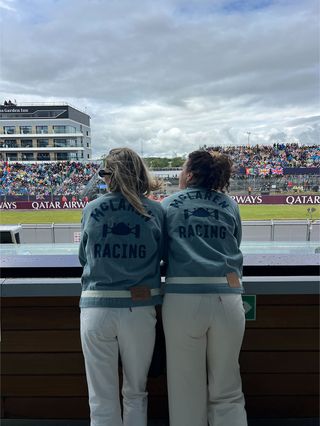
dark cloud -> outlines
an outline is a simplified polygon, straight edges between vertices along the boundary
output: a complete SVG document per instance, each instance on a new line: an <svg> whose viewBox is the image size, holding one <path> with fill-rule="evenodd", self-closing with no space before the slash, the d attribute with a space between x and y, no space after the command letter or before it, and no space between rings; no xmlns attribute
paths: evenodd
<svg viewBox="0 0 320 426"><path fill-rule="evenodd" d="M170 150L170 137L177 144L187 149L192 148L201 140L214 140L232 143L243 143L247 129L254 129L260 140L269 141L271 132L292 134L288 120L302 120L294 126L296 134L310 133L310 139L317 137L311 128L306 128L305 117L314 116L319 102L317 95L319 57L317 0L308 0L303 2L282 0L274 1L198 1L166 0L162 2L121 0L117 1L85 0L0 0L2 43L0 53L2 89L0 97L28 101L60 99L87 109L92 117L93 148L98 152L107 144L143 143L150 152Z"/></svg>

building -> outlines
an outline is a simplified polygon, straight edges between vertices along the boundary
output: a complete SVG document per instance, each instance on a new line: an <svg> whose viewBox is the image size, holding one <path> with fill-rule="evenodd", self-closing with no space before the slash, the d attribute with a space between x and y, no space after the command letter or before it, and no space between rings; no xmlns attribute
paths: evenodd
<svg viewBox="0 0 320 426"><path fill-rule="evenodd" d="M9 101L0 106L0 160L11 161L55 161L68 160L79 161L91 159L91 149L90 116L65 103L57 104L23 104L17 105Z"/></svg>

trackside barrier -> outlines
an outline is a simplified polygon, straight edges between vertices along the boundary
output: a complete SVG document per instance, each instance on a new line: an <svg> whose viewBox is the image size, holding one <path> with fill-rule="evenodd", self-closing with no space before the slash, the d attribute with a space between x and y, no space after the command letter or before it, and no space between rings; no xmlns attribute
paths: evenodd
<svg viewBox="0 0 320 426"><path fill-rule="evenodd" d="M69 243L78 242L78 236L81 230L81 224L59 224L51 223L49 224L20 224L22 228L22 235L21 242L26 244L29 243Z"/></svg>
<svg viewBox="0 0 320 426"><path fill-rule="evenodd" d="M21 243L50 243L54 242L54 223L43 223L41 224L21 224L22 228L22 232Z"/></svg>
<svg viewBox="0 0 320 426"><path fill-rule="evenodd" d="M243 233L243 241L320 241L320 220L312 221L308 220L294 221L271 221L264 220L260 221L242 221ZM22 243L75 243L79 242L79 235L81 228L81 224L59 224L52 223L48 224L20 224L22 228Z"/></svg>
<svg viewBox="0 0 320 426"><path fill-rule="evenodd" d="M242 221L242 239L245 241L273 241L273 225L272 221L266 220L259 221Z"/></svg>
<svg viewBox="0 0 320 426"><path fill-rule="evenodd" d="M309 225L308 221L302 222L304 221L274 221L273 226L274 232L274 236L273 241L302 241L302 240L306 241L307 239Z"/></svg>
<svg viewBox="0 0 320 426"><path fill-rule="evenodd" d="M309 220L276 221L271 220L271 221L242 221L243 237L243 241L320 241L320 221L318 220L313 221Z"/></svg>
<svg viewBox="0 0 320 426"><path fill-rule="evenodd" d="M77 242L78 233L82 230L80 224L54 224L54 242L57 243L70 243Z"/></svg>

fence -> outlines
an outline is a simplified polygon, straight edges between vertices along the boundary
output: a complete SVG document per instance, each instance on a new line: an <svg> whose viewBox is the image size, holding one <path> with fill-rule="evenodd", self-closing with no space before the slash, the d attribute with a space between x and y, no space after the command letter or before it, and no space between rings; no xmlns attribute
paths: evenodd
<svg viewBox="0 0 320 426"><path fill-rule="evenodd" d="M302 221L242 221L243 233L243 241L320 241L320 221L300 220ZM70 224L45 223L41 224L21 224L22 228L21 243L75 243L79 242L81 228L80 224Z"/></svg>

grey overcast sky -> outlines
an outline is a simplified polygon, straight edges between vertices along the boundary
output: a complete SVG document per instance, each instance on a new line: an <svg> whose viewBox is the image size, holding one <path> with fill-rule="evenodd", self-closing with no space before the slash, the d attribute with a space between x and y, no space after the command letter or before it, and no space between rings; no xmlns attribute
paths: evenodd
<svg viewBox="0 0 320 426"><path fill-rule="evenodd" d="M275 141L309 143L319 143L320 122L319 101L319 0L313 0L126 0L0 0L0 103L7 99L23 102L67 102L87 112L91 117L93 157L97 158L112 147L129 146L146 155L174 156L184 154L203 145L218 145L247 144L249 131L251 144L269 144Z"/></svg>

